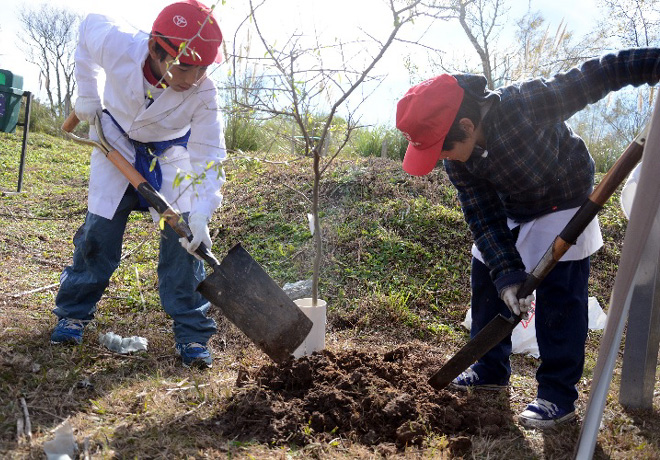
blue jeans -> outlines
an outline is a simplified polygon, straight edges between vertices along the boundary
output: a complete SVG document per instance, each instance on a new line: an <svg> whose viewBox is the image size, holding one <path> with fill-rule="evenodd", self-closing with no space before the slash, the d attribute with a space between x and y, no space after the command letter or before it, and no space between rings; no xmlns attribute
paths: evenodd
<svg viewBox="0 0 660 460"><path fill-rule="evenodd" d="M584 348L588 330L588 282L590 263L588 257L583 260L560 262L549 273L536 290L535 326L541 361L536 376L538 383L538 397L552 402L571 412L578 397L576 386L582 375L585 355ZM500 313L507 317L511 315L503 301L499 299L498 293L490 277L488 267L473 257L472 262L472 298L471 302L472 316L471 337L475 336L488 322ZM511 336L503 340L479 360L472 368L489 383L504 384L508 383L511 372L509 357L512 351Z"/></svg>
<svg viewBox="0 0 660 460"><path fill-rule="evenodd" d="M97 303L108 286L110 277L119 265L124 232L129 214L138 206L138 196L133 187L129 186L116 211L114 217L110 220L88 212L84 223L74 237L74 245L73 264L64 269L53 312L60 318L71 318L85 321L93 319ZM197 286L205 277L204 263L188 253L179 243L179 236L166 224L160 235L160 247L158 269L160 299L165 312L172 318L175 340L179 343L195 342L204 343L216 332L215 320L206 316L211 304L196 291Z"/></svg>

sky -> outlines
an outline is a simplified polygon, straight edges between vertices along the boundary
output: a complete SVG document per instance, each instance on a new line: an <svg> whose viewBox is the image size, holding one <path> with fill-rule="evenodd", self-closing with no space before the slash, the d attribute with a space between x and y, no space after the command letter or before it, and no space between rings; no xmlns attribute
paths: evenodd
<svg viewBox="0 0 660 460"><path fill-rule="evenodd" d="M382 38L391 26L391 18L382 4L383 0L273 0L267 0L268 11L264 12L259 20L269 37L288 37L293 29L306 29L311 34L319 33L342 38L357 36L359 28ZM412 51L410 45L398 44L389 50L374 72L379 75L388 75L384 82L359 110L364 123L392 124L396 103L410 85L410 78L403 64L402 55ZM25 79L23 88L37 95L41 94L38 70L34 65L27 62L17 46L18 37L22 30L17 16L21 6L38 7L44 0L17 0L9 7L4 8L0 20L0 68L12 71ZM152 23L159 11L173 0L110 0L106 2L92 2L88 0L48 0L49 5L65 7L83 15L93 12L107 14L138 29L149 31ZM579 33L594 24L588 19L596 16L595 0L531 0L531 10L540 10L551 26L558 26L563 18L569 29ZM228 45L234 40L234 32L245 15L247 0L223 0L206 0L207 6L218 1L215 14ZM458 26L441 23L429 30L424 38L432 45L442 40L451 40L457 53L474 54ZM528 0L512 0L510 16L521 16L527 8ZM419 22L405 30L403 38L416 39L422 28ZM223 71L222 65L217 71Z"/></svg>

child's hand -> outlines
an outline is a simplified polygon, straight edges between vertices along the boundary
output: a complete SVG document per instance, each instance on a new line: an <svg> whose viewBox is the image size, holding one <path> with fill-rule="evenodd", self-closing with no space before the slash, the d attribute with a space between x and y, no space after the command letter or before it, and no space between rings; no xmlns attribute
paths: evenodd
<svg viewBox="0 0 660 460"><path fill-rule="evenodd" d="M532 302L534 302L535 298L533 294L523 298L518 299L517 292L522 284L518 284L516 285L510 286L503 289L500 296L509 309L514 315L519 316L523 319L527 319L528 313L531 307Z"/></svg>
<svg viewBox="0 0 660 460"><path fill-rule="evenodd" d="M192 234L192 238L189 242L186 238L180 238L179 240L182 246L191 254L196 256L195 251L199 247L200 243L204 243L205 246L210 249L212 245L206 216L194 213L189 216L188 225Z"/></svg>
<svg viewBox="0 0 660 460"><path fill-rule="evenodd" d="M78 97L75 104L75 113L79 120L87 122L91 124L93 123L96 116L102 112L102 106L100 101L98 98L88 97Z"/></svg>

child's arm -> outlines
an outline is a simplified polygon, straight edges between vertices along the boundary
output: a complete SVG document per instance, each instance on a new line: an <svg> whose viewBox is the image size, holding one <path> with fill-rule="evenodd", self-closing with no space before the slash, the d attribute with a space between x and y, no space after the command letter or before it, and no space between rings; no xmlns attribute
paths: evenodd
<svg viewBox="0 0 660 460"><path fill-rule="evenodd" d="M221 112L217 102L217 92L208 81L199 84L203 102L199 108L195 111L191 125L191 133L188 143L188 150L194 175L201 180L194 185L191 206L191 215L200 214L209 219L220 205L223 197L220 190L225 181L225 176L222 164L226 157L226 152Z"/></svg>
<svg viewBox="0 0 660 460"><path fill-rule="evenodd" d="M79 39L74 56L75 60L75 74L77 85L78 99L82 99L80 109L85 105L88 108L95 104L100 108L101 104L98 89L98 79L102 66L103 47L106 35L112 28L112 24L103 16L92 14L84 19L79 28ZM81 119L85 119L85 113L96 111L91 109L78 110L78 100L76 106L76 111Z"/></svg>

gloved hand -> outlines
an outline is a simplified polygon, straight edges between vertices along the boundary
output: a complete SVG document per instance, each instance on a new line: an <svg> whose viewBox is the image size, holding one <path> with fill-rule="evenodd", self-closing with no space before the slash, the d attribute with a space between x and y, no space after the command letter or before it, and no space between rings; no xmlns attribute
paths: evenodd
<svg viewBox="0 0 660 460"><path fill-rule="evenodd" d="M195 213L189 215L188 224L192 234L192 238L189 242L186 238L180 238L179 240L182 246L191 254L197 257L195 251L202 242L210 249L212 245L208 226L207 217L201 214Z"/></svg>
<svg viewBox="0 0 660 460"><path fill-rule="evenodd" d="M535 300L535 295L531 294L525 298L518 299L517 292L522 284L517 284L504 288L499 296L504 302L512 313L525 319L528 319L528 312L531 307L532 302Z"/></svg>
<svg viewBox="0 0 660 460"><path fill-rule="evenodd" d="M94 118L98 115L100 116L100 112L103 110L101 103L99 99L94 97L78 97L75 104L75 113L79 120L87 122L91 124L94 122Z"/></svg>

